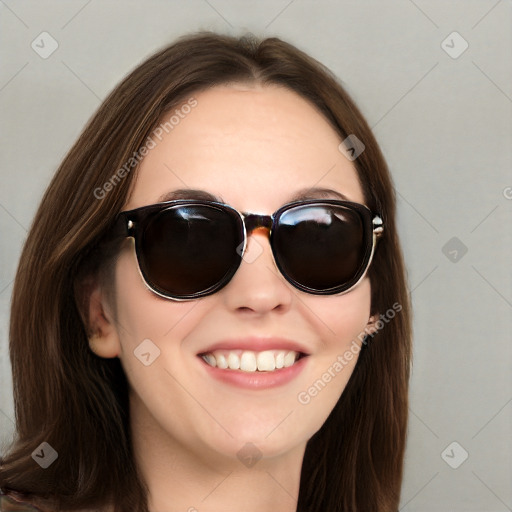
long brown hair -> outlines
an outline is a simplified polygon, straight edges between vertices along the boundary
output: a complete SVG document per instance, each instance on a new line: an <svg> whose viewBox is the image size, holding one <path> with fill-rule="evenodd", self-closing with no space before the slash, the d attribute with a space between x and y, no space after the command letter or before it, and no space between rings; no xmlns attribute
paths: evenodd
<svg viewBox="0 0 512 512"><path fill-rule="evenodd" d="M325 115L342 139L353 134L365 144L365 151L354 161L368 207L382 216L385 228L369 271L372 293L372 314L384 314L394 306L396 312L362 349L354 371L338 403L320 430L308 442L303 461L297 512L396 512L399 505L408 416L408 388L411 360L411 318L405 271L395 223L395 193L385 160L362 114L329 70L293 46L275 37L259 40L251 36L239 38L204 32L183 37L146 60L121 82L98 109L58 169L39 206L22 253L14 285L10 324L10 343L16 419L16 440L0 461L0 488L30 493L41 498L55 510L76 510L114 503L116 512L147 511L147 488L136 468L133 456L129 428L128 385L119 360L98 358L88 347L88 327L84 324L80 288L84 276L99 272L105 259L94 250L129 196L137 167L117 173L138 152L164 115L203 89L231 82L281 84L308 99ZM59 452L57 461L44 470L30 456L43 441ZM104 187L116 177L115 187Z"/></svg>

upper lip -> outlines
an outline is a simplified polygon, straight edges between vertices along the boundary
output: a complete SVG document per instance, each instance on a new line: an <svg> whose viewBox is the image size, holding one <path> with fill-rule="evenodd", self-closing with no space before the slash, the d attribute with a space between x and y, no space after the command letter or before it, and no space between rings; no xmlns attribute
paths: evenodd
<svg viewBox="0 0 512 512"><path fill-rule="evenodd" d="M221 340L205 347L198 352L198 355L212 352L216 350L233 350L240 349L250 351L259 352L267 350L286 350L298 352L309 355L308 349L300 343L289 339L278 337L268 337L264 338L260 337L247 337L245 338L233 338Z"/></svg>

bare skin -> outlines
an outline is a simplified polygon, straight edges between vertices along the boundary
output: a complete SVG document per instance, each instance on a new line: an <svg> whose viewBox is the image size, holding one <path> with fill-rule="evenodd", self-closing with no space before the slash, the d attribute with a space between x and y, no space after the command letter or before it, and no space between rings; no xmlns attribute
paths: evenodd
<svg viewBox="0 0 512 512"><path fill-rule="evenodd" d="M298 394L311 387L370 323L370 282L366 276L350 293L334 296L309 295L294 288L278 273L265 231L255 231L249 239L247 256L256 256L253 262L244 261L232 280L221 291L198 300L179 302L159 297L146 288L138 272L133 244L128 239L116 264L115 311L99 284L90 300L90 320L99 335L90 346L100 357L119 357L130 383L131 426L136 460L149 487L149 504L151 512L276 512L295 512L297 504L301 467L307 441L321 428L343 391L357 362L357 354L307 406L297 401ZM133 190L124 210L159 202L163 194L181 188L199 189L221 197L223 201L241 211L270 214L289 201L297 192L314 188L332 189L352 200L364 204L363 194L354 166L338 150L340 138L321 114L307 101L284 87L235 84L196 93L197 105L142 161ZM263 337L280 336L305 344L310 354L305 368L297 378L277 388L251 391L209 378L196 354L214 341L251 335ZM133 354L143 339L150 339L160 350L160 356L149 366L144 366ZM262 458L252 467L245 466L236 454L248 443L253 443Z"/></svg>

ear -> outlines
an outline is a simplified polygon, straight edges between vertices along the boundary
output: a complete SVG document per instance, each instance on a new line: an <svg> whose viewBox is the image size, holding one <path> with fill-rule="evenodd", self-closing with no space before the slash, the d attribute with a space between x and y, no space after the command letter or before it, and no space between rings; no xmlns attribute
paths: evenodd
<svg viewBox="0 0 512 512"><path fill-rule="evenodd" d="M118 357L121 348L116 323L114 318L107 303L104 291L97 284L91 289L89 289L88 304L88 321L89 329L92 334L89 338L89 345L92 351L97 355L104 358L111 358Z"/></svg>
<svg viewBox="0 0 512 512"><path fill-rule="evenodd" d="M365 332L369 335L372 336L378 331L377 322L378 322L380 317L378 313L374 313L376 314L371 315L368 320L365 328Z"/></svg>

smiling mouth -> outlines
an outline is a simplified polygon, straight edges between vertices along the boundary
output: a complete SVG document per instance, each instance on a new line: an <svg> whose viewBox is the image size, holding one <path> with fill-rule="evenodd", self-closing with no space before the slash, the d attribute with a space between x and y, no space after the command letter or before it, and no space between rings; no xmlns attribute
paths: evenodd
<svg viewBox="0 0 512 512"><path fill-rule="evenodd" d="M259 352L239 349L240 350L217 350L210 352L198 354L208 365L224 370L236 370L255 373L260 372L272 372L293 366L299 360L308 356L304 353L290 350L267 350Z"/></svg>

